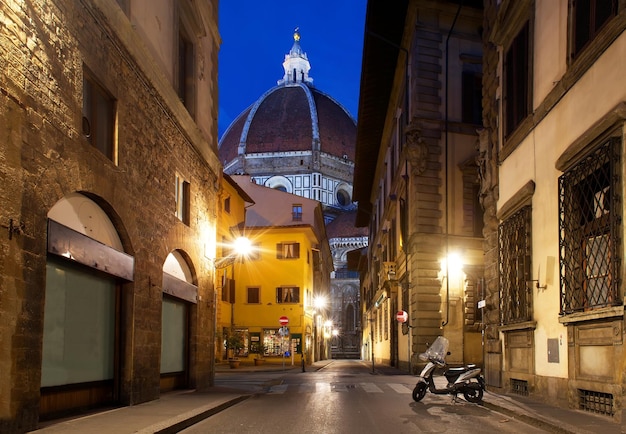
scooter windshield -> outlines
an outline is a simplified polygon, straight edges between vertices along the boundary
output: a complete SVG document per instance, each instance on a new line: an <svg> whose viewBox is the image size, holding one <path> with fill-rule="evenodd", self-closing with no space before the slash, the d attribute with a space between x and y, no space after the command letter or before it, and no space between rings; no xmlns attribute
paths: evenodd
<svg viewBox="0 0 626 434"><path fill-rule="evenodd" d="M441 365L445 364L445 358L448 352L449 344L448 339L442 336L438 336L435 340L432 345L428 348L426 352L420 354L419 357L422 360L427 361L431 361L437 363Z"/></svg>

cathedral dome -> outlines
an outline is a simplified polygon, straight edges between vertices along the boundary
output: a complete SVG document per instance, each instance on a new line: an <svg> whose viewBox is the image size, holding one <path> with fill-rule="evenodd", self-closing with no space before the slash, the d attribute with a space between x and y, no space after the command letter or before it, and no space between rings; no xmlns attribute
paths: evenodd
<svg viewBox="0 0 626 434"><path fill-rule="evenodd" d="M261 166L251 163L253 156L263 154L265 158L297 155L303 170L320 171L320 159L331 158L354 162L356 134L356 122L345 108L330 96L314 88L309 73L310 65L307 57L299 43L300 37L297 30L294 34L294 43L283 64L285 75L276 86L267 91L255 102L235 119L223 135L219 144L219 156L224 165L225 173L260 174ZM264 169L273 170L277 164L263 165Z"/></svg>

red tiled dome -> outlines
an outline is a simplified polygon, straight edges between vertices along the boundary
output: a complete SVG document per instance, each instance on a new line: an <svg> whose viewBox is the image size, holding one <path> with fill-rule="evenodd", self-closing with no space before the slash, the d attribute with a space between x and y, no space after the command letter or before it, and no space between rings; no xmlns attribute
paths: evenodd
<svg viewBox="0 0 626 434"><path fill-rule="evenodd" d="M356 135L356 124L354 120L342 106L329 96L304 83L280 85L269 90L231 124L224 134L219 144L219 159L225 164L236 158L239 151L247 154L315 150L337 157L354 161L354 155Z"/></svg>

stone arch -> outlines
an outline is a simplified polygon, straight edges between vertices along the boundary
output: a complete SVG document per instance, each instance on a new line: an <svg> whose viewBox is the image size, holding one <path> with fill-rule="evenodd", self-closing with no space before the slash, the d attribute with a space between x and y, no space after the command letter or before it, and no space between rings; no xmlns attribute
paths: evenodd
<svg viewBox="0 0 626 434"><path fill-rule="evenodd" d="M105 201L95 195L73 192L57 200L48 211L46 271L43 322L40 409L40 415L52 415L84 407L93 406L120 399L120 394L115 385L120 381L124 355L122 350L123 334L121 311L118 307L122 302L123 284L134 280L134 258L125 251L124 237L117 229L123 227L119 218ZM70 383L77 392L77 400L64 399L65 389Z"/></svg>

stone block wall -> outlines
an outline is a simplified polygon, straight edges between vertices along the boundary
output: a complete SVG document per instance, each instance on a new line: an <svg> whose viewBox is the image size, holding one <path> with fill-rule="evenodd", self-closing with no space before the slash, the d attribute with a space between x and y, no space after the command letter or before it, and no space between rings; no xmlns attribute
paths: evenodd
<svg viewBox="0 0 626 434"><path fill-rule="evenodd" d="M214 153L217 138L201 135L160 73L154 67L124 14L114 0L84 1L17 2L4 1L0 15L0 177L4 183L0 193L0 353L0 432L19 432L37 428L41 372L43 320L45 293L47 212L58 200L73 192L83 193L101 206L115 225L127 253L135 257L134 281L121 285L122 338L119 401L123 404L134 404L158 398L161 331L162 269L167 254L176 249L186 252L197 281L200 301L191 309L192 320L190 385L202 388L212 383L212 356L213 293L212 272L204 254L209 230L215 227L217 183L221 170ZM82 134L82 110L83 74L88 70L116 100L118 145L115 163L92 146ZM175 217L175 173L181 173L191 184L191 221L188 227ZM211 59L211 68L216 69L216 59Z"/></svg>

